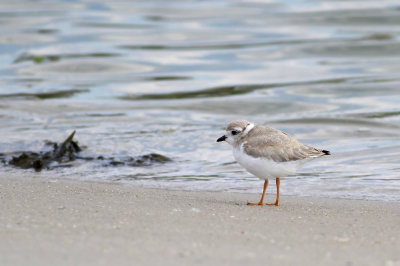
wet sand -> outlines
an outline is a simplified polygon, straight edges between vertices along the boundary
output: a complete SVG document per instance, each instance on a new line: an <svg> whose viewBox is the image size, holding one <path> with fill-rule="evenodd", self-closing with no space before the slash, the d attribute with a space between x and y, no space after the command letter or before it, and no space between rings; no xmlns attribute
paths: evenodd
<svg viewBox="0 0 400 266"><path fill-rule="evenodd" d="M86 182L0 177L0 265L217 265L383 265L387 266L400 265L400 202L387 202L281 196L281 206L246 206L247 201L257 201L260 195L254 194L193 192L142 188L106 183ZM273 201L271 194L267 200Z"/></svg>

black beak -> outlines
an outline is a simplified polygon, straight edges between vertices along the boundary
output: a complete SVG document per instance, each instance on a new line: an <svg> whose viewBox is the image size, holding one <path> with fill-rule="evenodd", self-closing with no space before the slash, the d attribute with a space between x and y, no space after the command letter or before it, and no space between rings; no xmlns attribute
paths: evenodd
<svg viewBox="0 0 400 266"><path fill-rule="evenodd" d="M221 137L217 139L217 142L225 141L227 137L225 135L221 136Z"/></svg>

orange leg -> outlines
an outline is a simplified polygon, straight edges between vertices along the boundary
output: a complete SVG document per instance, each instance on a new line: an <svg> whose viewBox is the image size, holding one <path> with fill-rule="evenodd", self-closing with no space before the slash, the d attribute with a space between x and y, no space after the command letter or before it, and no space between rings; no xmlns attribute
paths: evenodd
<svg viewBox="0 0 400 266"><path fill-rule="evenodd" d="M263 191L261 199L259 203L248 203L247 205L253 206L256 205L266 205L262 202L264 201L264 197L266 192L266 190L268 186L268 179L266 179L264 183Z"/></svg>
<svg viewBox="0 0 400 266"><path fill-rule="evenodd" d="M277 194L275 203L269 204L266 205L272 205L279 206L280 204L280 178L276 178L276 184L277 190Z"/></svg>
<svg viewBox="0 0 400 266"><path fill-rule="evenodd" d="M268 179L265 180L263 192L261 199L259 203L249 203L247 204L251 206L258 205L273 205L278 206L280 203L280 178L276 178L277 195L275 203L265 204L263 203L266 190L268 186Z"/></svg>

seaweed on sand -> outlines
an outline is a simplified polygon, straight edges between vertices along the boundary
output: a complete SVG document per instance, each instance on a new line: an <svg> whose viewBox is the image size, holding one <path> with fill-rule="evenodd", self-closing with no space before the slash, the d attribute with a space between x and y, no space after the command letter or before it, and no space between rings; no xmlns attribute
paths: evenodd
<svg viewBox="0 0 400 266"><path fill-rule="evenodd" d="M52 151L40 152L32 152L28 151L22 152L22 154L18 156L13 156L11 160L9 160L9 164L20 168L27 169L32 168L36 170L36 171L40 171L44 168L48 168L51 163L54 162L63 163L72 161L76 159L78 153L82 150L76 141L72 140L75 134L74 130L68 137L65 141L60 144L52 142L48 142L47 145L52 145L53 147Z"/></svg>
<svg viewBox="0 0 400 266"><path fill-rule="evenodd" d="M75 134L74 130L63 142L59 144L55 142L48 142L45 144L52 146L52 150L48 151L35 152L29 151L11 153L12 157L10 160L5 159L11 154L0 154L0 162L23 169L28 169L32 168L36 171L40 171L43 169L51 169L57 167L69 167L74 165L68 163L78 159L85 161L103 161L102 166L129 166L136 167L149 166L158 163L162 164L171 161L171 159L161 154L153 153L133 157L129 157L117 160L113 157L109 157L101 155L94 157L88 157L78 156L82 149L78 144L78 142L73 140Z"/></svg>

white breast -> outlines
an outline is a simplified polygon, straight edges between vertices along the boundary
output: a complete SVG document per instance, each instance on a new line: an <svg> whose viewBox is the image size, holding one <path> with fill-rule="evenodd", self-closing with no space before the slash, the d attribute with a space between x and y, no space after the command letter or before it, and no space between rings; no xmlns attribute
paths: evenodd
<svg viewBox="0 0 400 266"><path fill-rule="evenodd" d="M285 177L290 176L295 174L296 172L307 160L301 160L285 162L277 162L264 158L256 158L248 155L244 152L243 148L233 148L233 155L236 161L247 170L247 171L261 179L275 178L280 177Z"/></svg>

